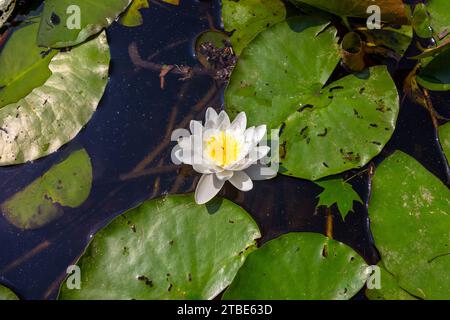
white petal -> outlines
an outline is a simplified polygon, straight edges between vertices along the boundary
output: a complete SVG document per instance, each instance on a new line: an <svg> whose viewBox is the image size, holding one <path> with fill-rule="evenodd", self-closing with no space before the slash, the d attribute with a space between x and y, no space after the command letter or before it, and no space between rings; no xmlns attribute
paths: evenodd
<svg viewBox="0 0 450 320"><path fill-rule="evenodd" d="M266 125L263 125L256 127L255 132L254 141L257 141L259 143L264 137L267 131L267 129Z"/></svg>
<svg viewBox="0 0 450 320"><path fill-rule="evenodd" d="M229 181L234 186L238 189L245 192L251 190L253 187L253 183L249 176L244 172L242 171L236 171Z"/></svg>
<svg viewBox="0 0 450 320"><path fill-rule="evenodd" d="M203 130L203 126L201 122L199 121L191 120L190 125L190 130L193 136L194 135L202 135Z"/></svg>
<svg viewBox="0 0 450 320"><path fill-rule="evenodd" d="M230 179L233 175L234 173L233 171L225 170L224 171L218 172L216 174L217 178L220 180L226 181Z"/></svg>
<svg viewBox="0 0 450 320"><path fill-rule="evenodd" d="M223 186L226 181L221 181L216 178L215 174L208 174L202 176L196 188L195 195L195 200L197 204L204 204L206 203L216 196Z"/></svg>
<svg viewBox="0 0 450 320"><path fill-rule="evenodd" d="M227 130L230 126L230 120L226 112L225 111L221 111L218 117L217 124L217 129L223 131Z"/></svg>
<svg viewBox="0 0 450 320"><path fill-rule="evenodd" d="M231 130L235 130L241 133L242 133L245 131L247 123L247 118L245 112L242 112L238 114L232 123L230 127Z"/></svg>
<svg viewBox="0 0 450 320"><path fill-rule="evenodd" d="M255 181L262 180L267 180L276 177L278 172L271 168L260 164L256 164L251 166L245 171L249 176L252 180L257 180Z"/></svg>
<svg viewBox="0 0 450 320"><path fill-rule="evenodd" d="M250 157L255 161L259 160L265 157L270 151L270 147L266 146L261 146L254 148L250 153Z"/></svg>
<svg viewBox="0 0 450 320"><path fill-rule="evenodd" d="M193 163L192 165L194 170L199 173L205 174L209 174L216 173L217 171L216 169L202 163Z"/></svg>
<svg viewBox="0 0 450 320"><path fill-rule="evenodd" d="M208 121L216 122L218 117L218 115L214 108L209 107L206 112L205 119L205 123L210 122Z"/></svg>
<svg viewBox="0 0 450 320"><path fill-rule="evenodd" d="M176 145L172 150L172 162L177 165L184 163L182 155L183 153L183 149L178 145Z"/></svg>

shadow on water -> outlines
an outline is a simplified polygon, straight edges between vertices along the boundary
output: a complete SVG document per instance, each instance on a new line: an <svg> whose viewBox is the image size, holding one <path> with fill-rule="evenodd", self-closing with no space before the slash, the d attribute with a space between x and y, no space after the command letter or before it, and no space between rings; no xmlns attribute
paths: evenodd
<svg viewBox="0 0 450 320"><path fill-rule="evenodd" d="M110 81L99 107L93 118L76 139L51 156L25 165L0 168L0 203L26 186L54 164L67 157L72 151L84 146L91 157L94 169L94 181L91 196L80 208L66 209L63 217L41 229L33 231L22 231L12 226L0 215L0 282L10 285L23 297L29 299L55 298L59 284L65 275L66 268L75 262L86 246L92 234L119 214L150 198L172 193L192 192L199 176L187 168L172 166L170 159L171 144L168 134L173 128L186 127L190 119L202 119L207 106L220 108L222 104L223 86L204 74L181 82L178 75L169 74L166 78L164 91L160 87L159 71L141 63L136 64L136 59L147 60L150 56L152 62L159 65L166 64L200 66L194 55L193 46L196 38L201 32L213 28L220 28L220 1L182 1L179 7L152 4L151 8L143 11L145 25L135 28L127 28L115 23L108 31L112 57ZM326 233L327 217L323 211L315 209L321 188L311 182L279 175L275 180L257 183L251 192L241 193L228 186L222 192L223 196L243 206L257 221L263 234L262 243L290 231L308 231ZM373 161L376 165L397 148L412 155L444 181L448 181L448 166L441 152L429 114L425 109L406 99L403 104L396 133L384 152ZM353 247L371 264L379 260L371 238L366 205L357 204L354 212L349 214L344 222L337 211L333 209L333 236ZM370 191L370 170L350 171L344 175L367 203ZM444 110L449 108L448 96L435 95L437 106ZM394 74L400 84L405 73L401 70Z"/></svg>

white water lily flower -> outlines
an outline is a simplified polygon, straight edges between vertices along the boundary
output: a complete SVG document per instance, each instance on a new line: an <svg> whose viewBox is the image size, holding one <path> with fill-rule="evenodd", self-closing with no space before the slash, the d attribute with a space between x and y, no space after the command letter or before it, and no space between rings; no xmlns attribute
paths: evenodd
<svg viewBox="0 0 450 320"><path fill-rule="evenodd" d="M239 113L232 123L224 110L219 114L212 108L207 109L204 127L200 121L191 121L190 126L191 134L180 138L173 151L173 157L181 163L192 165L195 171L203 174L197 186L195 193L195 201L199 204L203 204L211 200L222 188L227 180L240 191L250 191L253 187L253 180L263 180L275 177L277 172L270 168L257 163L269 153L271 147L265 146L258 146L266 134L266 125L246 129L247 121L245 112Z"/></svg>

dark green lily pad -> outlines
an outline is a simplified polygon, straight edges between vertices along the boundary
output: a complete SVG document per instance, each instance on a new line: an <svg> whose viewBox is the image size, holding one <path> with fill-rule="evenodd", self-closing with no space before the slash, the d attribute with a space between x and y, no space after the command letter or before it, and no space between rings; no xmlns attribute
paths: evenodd
<svg viewBox="0 0 450 320"><path fill-rule="evenodd" d="M336 204L339 211L341 215L344 220L349 212L353 211L353 206L355 201L362 203L360 196L356 193L352 186L348 183L339 178L335 178L315 182L321 187L325 189L319 196L319 201L318 206L324 206L329 208Z"/></svg>
<svg viewBox="0 0 450 320"><path fill-rule="evenodd" d="M58 48L74 46L85 41L90 37L98 33L116 20L119 16L130 4L132 0L110 0L106 1L86 0L46 0L39 31L38 44L45 47ZM76 25L76 18L79 18L80 25Z"/></svg>
<svg viewBox="0 0 450 320"><path fill-rule="evenodd" d="M244 50L234 71L225 94L225 102L228 113L235 115L241 111L245 111L251 125L266 124L269 129L281 129L280 144L280 162L284 169L283 174L314 180L363 166L379 153L390 138L394 130L399 109L399 97L394 83L385 67L373 67L362 74L350 75L325 86L329 78L339 61L339 49L336 38L336 30L332 27L326 28L327 24L307 17L300 17L287 20L263 32Z"/></svg>
<svg viewBox="0 0 450 320"><path fill-rule="evenodd" d="M448 161L450 162L450 123L447 123L439 128L439 137L440 143L446 156Z"/></svg>
<svg viewBox="0 0 450 320"><path fill-rule="evenodd" d="M0 29L6 21L7 21L14 9L15 8L16 0L0 0Z"/></svg>
<svg viewBox="0 0 450 320"><path fill-rule="evenodd" d="M81 290L69 290L63 282L59 299L212 299L229 285L248 254L255 248L255 240L261 236L256 224L248 214L240 207L227 200L217 199L207 205L196 205L192 195L177 195L147 202L117 218L95 236L89 247L78 263L81 269Z"/></svg>
<svg viewBox="0 0 450 320"><path fill-rule="evenodd" d="M450 218L449 214L450 202L450 190L437 178L409 156L398 151L387 159L377 168L373 181L372 194L369 206L369 213L371 221L371 229L384 266L397 280L399 286L414 296L424 299L450 299L450 276L448 272L450 268Z"/></svg>
<svg viewBox="0 0 450 320"><path fill-rule="evenodd" d="M74 138L90 119L95 111L102 96L107 83L110 57L106 34L102 33L94 39L67 52L58 53L52 60L49 66L52 74L42 86L36 88L25 97L0 109L0 165L18 164L37 159L52 153Z"/></svg>
<svg viewBox="0 0 450 320"><path fill-rule="evenodd" d="M13 300L19 300L19 299L15 293L7 287L0 285L0 301Z"/></svg>
<svg viewBox="0 0 450 320"><path fill-rule="evenodd" d="M380 281L381 289L366 289L366 295L368 299L373 300L417 300L417 299L404 290L399 286L395 277L388 272L382 267L380 267Z"/></svg>
<svg viewBox="0 0 450 320"><path fill-rule="evenodd" d="M427 0L426 3L420 3L415 6L412 19L412 23L415 30L418 35L423 38L433 37L435 40L438 46L446 42L450 39L450 8L447 0Z"/></svg>
<svg viewBox="0 0 450 320"><path fill-rule="evenodd" d="M367 277L367 266L363 259L348 246L319 234L309 233L289 233L269 242L250 254L231 285L224 294L223 299L228 300L287 300L305 300L313 299L326 300L330 299L343 300L351 298L363 287Z"/></svg>
<svg viewBox="0 0 450 320"><path fill-rule="evenodd" d="M430 90L439 91L445 91L450 90L450 45L446 49L441 52L434 58L430 62L426 61L423 69L419 73L417 77L417 82L422 86Z"/></svg>
<svg viewBox="0 0 450 320"><path fill-rule="evenodd" d="M42 176L4 202L1 206L2 211L7 220L18 228L27 229L34 229L39 228L53 221L61 216L64 212L63 207L69 207L73 208L78 207L83 204L88 197L90 193L92 182L92 167L89 156L84 149L72 153L67 159L51 168Z"/></svg>
<svg viewBox="0 0 450 320"><path fill-rule="evenodd" d="M222 0L222 18L225 30L233 32L230 39L236 54L239 55L242 51L254 38L260 32L277 23L285 20L286 16L286 7L282 0L242 0L238 1L230 0Z"/></svg>
<svg viewBox="0 0 450 320"><path fill-rule="evenodd" d="M43 49L37 46L36 40L39 24L37 23L38 19L33 19L23 27L13 33L0 53L0 88L0 108L12 103L14 103L28 94L35 88L43 85L50 76L51 72L48 67L51 60L57 51L53 50L49 51Z"/></svg>

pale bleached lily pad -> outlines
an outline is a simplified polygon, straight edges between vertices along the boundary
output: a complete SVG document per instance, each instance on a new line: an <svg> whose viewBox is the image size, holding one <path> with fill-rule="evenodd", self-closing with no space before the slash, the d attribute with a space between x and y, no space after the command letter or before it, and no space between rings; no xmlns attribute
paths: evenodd
<svg viewBox="0 0 450 320"><path fill-rule="evenodd" d="M222 298L226 300L343 300L351 298L363 287L368 275L366 262L356 252L344 244L326 237L320 234L310 233L289 233L269 242L249 255L243 266L239 271L235 279Z"/></svg>
<svg viewBox="0 0 450 320"><path fill-rule="evenodd" d="M15 8L16 0L0 0L0 29L10 16L14 9Z"/></svg>
<svg viewBox="0 0 450 320"><path fill-rule="evenodd" d="M369 205L369 213L375 244L381 255L381 260L385 269L395 277L399 286L412 295L424 299L450 299L450 249L450 191L446 185L423 167L413 158L401 152L397 151L383 162L376 170L372 185L372 193Z"/></svg>
<svg viewBox="0 0 450 320"><path fill-rule="evenodd" d="M248 255L255 247L255 240L261 236L257 226L245 210L229 201L222 199L216 199L207 205L196 205L192 195L176 195L146 202L136 208L118 217L109 225L96 235L85 253L77 264L81 269L81 290L69 290L64 282L61 288L60 299L180 299L212 299L225 289L230 283Z"/></svg>
<svg viewBox="0 0 450 320"><path fill-rule="evenodd" d="M244 50L232 75L230 83L225 94L225 102L228 113L235 115L241 111L245 111L251 125L267 124L269 129L281 129L280 150L281 173L311 180L315 180L365 165L382 150L394 131L399 110L399 99L396 87L386 68L382 66L373 67L360 74L350 75L331 83L327 83L340 58L335 29L325 22L307 17L291 18L264 31L252 42Z"/></svg>
<svg viewBox="0 0 450 320"><path fill-rule="evenodd" d="M49 169L43 176L35 180L29 185L5 201L1 206L2 212L6 219L15 226L22 229L34 229L42 227L60 217L64 212L64 207L74 208L81 206L88 197L90 193L92 182L92 166L89 156L84 149L72 153L67 159Z"/></svg>
<svg viewBox="0 0 450 320"><path fill-rule="evenodd" d="M110 0L106 1L90 0L46 0L39 31L38 42L39 46L58 48L74 46L85 41L90 37L96 34L113 23L119 16L130 4L132 0Z"/></svg>
<svg viewBox="0 0 450 320"><path fill-rule="evenodd" d="M25 97L0 109L0 165L18 164L37 159L53 153L76 136L91 118L103 94L107 83L110 57L106 34L102 33L94 39L67 52L62 52L54 56L49 66L52 74L42 86L36 88Z"/></svg>

